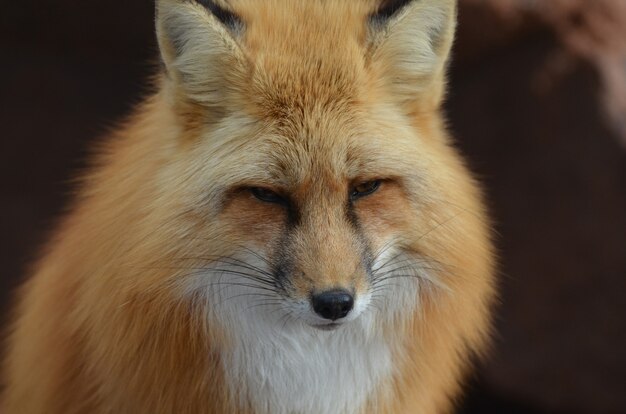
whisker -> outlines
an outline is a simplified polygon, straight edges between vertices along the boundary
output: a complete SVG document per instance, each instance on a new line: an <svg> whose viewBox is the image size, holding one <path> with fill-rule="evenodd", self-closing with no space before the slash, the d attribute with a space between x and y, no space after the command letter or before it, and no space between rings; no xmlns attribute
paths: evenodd
<svg viewBox="0 0 626 414"><path fill-rule="evenodd" d="M202 260L213 263L222 263L231 264L242 268L260 273L266 276L273 276L271 273L259 267L253 265L243 260L234 257L222 256L206 256L202 255L195 257L181 257L176 259L181 260Z"/></svg>
<svg viewBox="0 0 626 414"><path fill-rule="evenodd" d="M275 298L275 296L273 295L268 294L250 293L246 293L242 294L239 294L231 296L224 298L219 302L215 305L219 306L225 303L226 302L237 298L244 297L252 296L257 297L262 296L266 297Z"/></svg>
<svg viewBox="0 0 626 414"><path fill-rule="evenodd" d="M273 265L269 260L252 249L242 244L236 243L231 243L233 242L229 243L234 247L244 250L256 257L266 264L270 267ZM191 240L195 240L208 241L212 242L216 240L214 239L199 237L194 237L192 238L188 238ZM220 239L220 243L224 243L224 241Z"/></svg>
<svg viewBox="0 0 626 414"><path fill-rule="evenodd" d="M375 273L383 269L387 266L393 263L399 257L405 253L402 251L401 251L399 252L390 258L389 258L382 264L376 268L371 270Z"/></svg>
<svg viewBox="0 0 626 414"><path fill-rule="evenodd" d="M218 281L207 281L203 283L194 289L195 290L203 289L203 288L215 286L225 286L217 293L220 294L222 290L228 287L232 287L236 286L241 287L245 287L257 289L274 293L277 293L277 290L265 286L252 283L248 283L229 281L222 281L219 278Z"/></svg>
<svg viewBox="0 0 626 414"><path fill-rule="evenodd" d="M278 305L282 303L282 301L269 301L271 302L267 302L257 303L247 307L246 310L250 310L256 308L266 306L274 306Z"/></svg>
<svg viewBox="0 0 626 414"><path fill-rule="evenodd" d="M243 272L236 271L228 269L222 269L206 268L204 269L195 270L184 275L185 278L190 278L195 277L201 275L205 275L215 273L219 274L220 276L227 275L232 275L237 276L250 281L256 282L266 288L276 288L276 284L274 280L260 278L256 275L250 274ZM208 283L212 283L209 280Z"/></svg>

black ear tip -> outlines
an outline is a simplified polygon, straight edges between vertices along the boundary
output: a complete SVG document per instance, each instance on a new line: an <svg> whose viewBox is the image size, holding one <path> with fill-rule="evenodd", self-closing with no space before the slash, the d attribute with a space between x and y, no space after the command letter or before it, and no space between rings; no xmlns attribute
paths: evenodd
<svg viewBox="0 0 626 414"><path fill-rule="evenodd" d="M229 10L217 4L211 0L196 0L198 4L202 5L204 7L212 13L220 22L226 26L231 29L235 29L241 26L242 22L240 18L236 14Z"/></svg>
<svg viewBox="0 0 626 414"><path fill-rule="evenodd" d="M402 10L406 6L416 0L383 0L376 11L371 16L371 20L383 21L387 20Z"/></svg>

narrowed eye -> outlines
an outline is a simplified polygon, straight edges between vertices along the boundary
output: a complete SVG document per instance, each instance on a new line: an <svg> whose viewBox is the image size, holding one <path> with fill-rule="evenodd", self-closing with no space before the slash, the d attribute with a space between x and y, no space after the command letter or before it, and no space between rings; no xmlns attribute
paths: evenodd
<svg viewBox="0 0 626 414"><path fill-rule="evenodd" d="M353 187L350 194L350 198L353 200L370 195L378 190L381 184L381 180L374 180L370 181L364 182Z"/></svg>
<svg viewBox="0 0 626 414"><path fill-rule="evenodd" d="M258 187L254 187L249 189L254 197L261 201L269 203L283 204L287 201L277 193L271 190L264 188Z"/></svg>

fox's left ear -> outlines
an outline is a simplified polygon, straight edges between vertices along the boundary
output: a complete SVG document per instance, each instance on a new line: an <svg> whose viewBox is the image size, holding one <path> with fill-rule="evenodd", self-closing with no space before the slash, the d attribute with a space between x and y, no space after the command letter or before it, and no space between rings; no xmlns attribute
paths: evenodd
<svg viewBox="0 0 626 414"><path fill-rule="evenodd" d="M411 112L437 109L441 103L445 89L445 75L447 63L453 41L456 24L456 0L384 0L376 12L370 16L370 43L368 55L368 62L380 78L383 87L389 91L395 100Z"/></svg>

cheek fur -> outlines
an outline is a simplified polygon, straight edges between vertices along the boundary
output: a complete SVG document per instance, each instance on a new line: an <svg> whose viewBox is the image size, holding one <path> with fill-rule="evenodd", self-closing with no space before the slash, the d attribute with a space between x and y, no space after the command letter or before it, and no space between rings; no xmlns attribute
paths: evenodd
<svg viewBox="0 0 626 414"><path fill-rule="evenodd" d="M281 238L285 231L287 217L287 213L281 205L263 202L258 200L247 191L239 191L230 196L226 202L221 214L221 221L233 231L232 236L243 244L252 243L260 247L265 248L269 245L275 245Z"/></svg>
<svg viewBox="0 0 626 414"><path fill-rule="evenodd" d="M388 239L397 234L405 232L410 225L413 214L413 209L406 196L402 188L398 183L390 182L385 182L379 190L375 193L358 201L355 206L359 222L374 250L382 248Z"/></svg>

